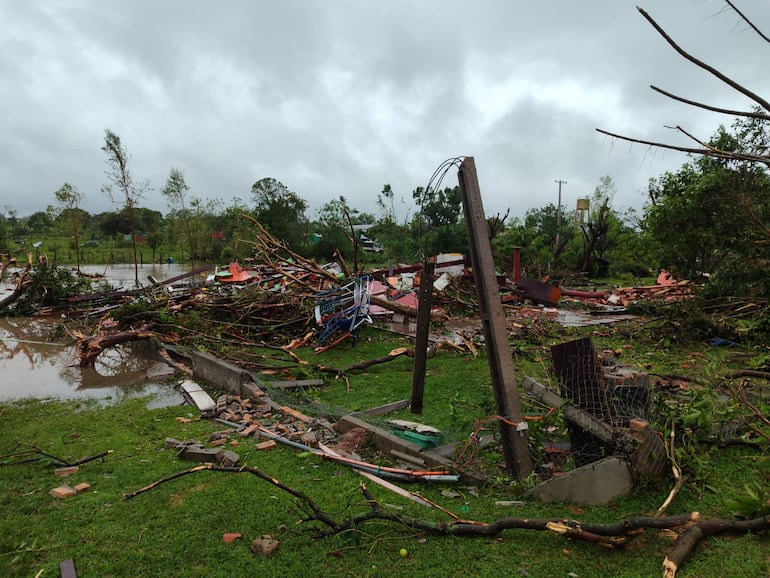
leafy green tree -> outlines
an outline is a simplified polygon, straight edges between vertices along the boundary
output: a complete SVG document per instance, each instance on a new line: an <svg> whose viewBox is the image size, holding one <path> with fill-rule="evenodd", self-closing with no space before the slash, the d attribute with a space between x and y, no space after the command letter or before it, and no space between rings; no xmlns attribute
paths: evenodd
<svg viewBox="0 0 770 578"><path fill-rule="evenodd" d="M653 247L659 265L687 277L708 274L707 289L715 294L770 295L765 265L770 257L770 181L766 167L740 158L700 156L683 165L678 172L669 172L650 182L649 192L650 202L645 206L644 229L646 237ZM721 126L708 145L716 149L745 153L760 138L767 138L767 122L760 126L753 120L736 122L736 133L730 134ZM756 134L757 128L764 128L765 135ZM742 142L750 134L752 142Z"/></svg>
<svg viewBox="0 0 770 578"><path fill-rule="evenodd" d="M462 219L462 202L460 186L438 189L419 187L413 191L412 196L415 202L419 207L419 213L414 216L412 223L417 235L420 239L419 243L425 253L452 252L465 252L467 248L467 237Z"/></svg>
<svg viewBox="0 0 770 578"><path fill-rule="evenodd" d="M447 187L442 190L437 190L430 188L419 187L413 191L412 195L415 202L420 208L420 213L430 226L434 228L456 224L460 219L462 211L462 203L460 187L456 186L451 188Z"/></svg>
<svg viewBox="0 0 770 578"><path fill-rule="evenodd" d="M138 261L136 231L136 223L134 211L138 201L149 187L147 181L136 185L128 166L130 158L126 149L122 144L120 137L108 129L105 129L105 141L102 150L107 156L106 162L109 169L105 172L110 183L103 186L102 190L114 204L122 203L123 208L127 211L131 229L131 234L135 271L135 286L139 287Z"/></svg>
<svg viewBox="0 0 770 578"><path fill-rule="evenodd" d="M38 211L33 213L24 219L26 230L34 234L44 234L49 232L53 225L53 220L47 211Z"/></svg>
<svg viewBox="0 0 770 578"><path fill-rule="evenodd" d="M78 210L83 198L83 194L74 186L66 182L53 194L59 207L54 212L60 215L69 222L72 228L76 261L76 268L78 275L80 272L80 228L82 215Z"/></svg>
<svg viewBox="0 0 770 578"><path fill-rule="evenodd" d="M130 234L131 230L131 223L129 219L127 211L108 211L93 216L93 222L96 229L100 231L103 236L112 237L124 234Z"/></svg>
<svg viewBox="0 0 770 578"><path fill-rule="evenodd" d="M526 212L523 222L517 219L507 228L505 232L498 235L493 242L499 258L503 256L508 259L512 251L512 247L516 246L521 248L521 262L522 268L528 275L539 277L554 270L558 270L554 248L556 242L558 217L556 204L550 203L544 207L530 209ZM574 240L578 233L575 225L568 219L561 219L561 226L559 230L559 257L563 253L566 247L575 247Z"/></svg>
<svg viewBox="0 0 770 578"><path fill-rule="evenodd" d="M273 178L263 178L253 184L251 192L255 205L254 216L273 236L288 243L291 248L298 248L303 244L305 230L308 222L305 212L308 206L306 201L279 181Z"/></svg>
<svg viewBox="0 0 770 578"><path fill-rule="evenodd" d="M6 218L4 214L0 212L0 251L4 253L10 253L9 240L9 236L10 228Z"/></svg>
<svg viewBox="0 0 770 578"><path fill-rule="evenodd" d="M357 237L351 226L357 223L358 211L349 207L344 195L330 201L319 207L317 220L314 224L313 232L321 236L312 243L310 252L313 256L328 259L332 258L336 250L346 257L353 255L358 256L357 247Z"/></svg>
<svg viewBox="0 0 770 578"><path fill-rule="evenodd" d="M229 206L218 212L212 223L212 230L221 233L221 247L217 256L226 261L239 260L250 253L250 243L253 239L253 223L246 217L253 217L252 212L242 199L235 197Z"/></svg>

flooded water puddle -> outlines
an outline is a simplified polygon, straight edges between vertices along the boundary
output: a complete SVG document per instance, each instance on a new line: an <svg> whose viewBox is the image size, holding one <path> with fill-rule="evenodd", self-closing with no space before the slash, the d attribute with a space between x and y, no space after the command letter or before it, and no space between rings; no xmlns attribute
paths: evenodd
<svg viewBox="0 0 770 578"><path fill-rule="evenodd" d="M174 373L156 354L149 343L141 342L114 348L103 353L93 368L81 368L76 365L77 346L58 321L23 318L0 318L0 401L28 398L94 398L109 402L140 396L153 396L153 404L157 406L181 403L182 399L172 386L164 383Z"/></svg>

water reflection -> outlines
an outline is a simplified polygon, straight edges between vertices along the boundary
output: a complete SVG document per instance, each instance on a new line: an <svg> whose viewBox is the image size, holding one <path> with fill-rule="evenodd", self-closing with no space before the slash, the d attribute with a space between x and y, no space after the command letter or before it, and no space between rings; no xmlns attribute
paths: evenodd
<svg viewBox="0 0 770 578"><path fill-rule="evenodd" d="M80 265L81 273L92 277L95 285L102 280L108 283L114 288L127 290L134 289L135 271L133 264L119 264L115 265ZM139 280L141 285L146 287L152 285L147 277L151 276L161 281L177 277L191 271L190 266L174 263L165 264L140 265L138 269ZM15 286L15 275L21 272L24 268L8 268L0 283L0 288L4 292L0 295L1 299L7 291L11 291ZM205 278L205 274L201 277L196 277L192 280L201 284ZM68 267L66 264L61 267ZM73 265L71 270L75 270Z"/></svg>
<svg viewBox="0 0 770 578"><path fill-rule="evenodd" d="M171 369L154 354L151 344L144 341L116 347L102 353L93 368L81 368L76 365L77 349L76 344L63 330L59 321L25 318L0 318L0 401L32 397L122 399L139 395L159 394L171 397L171 403L176 395L171 386L161 383L171 376Z"/></svg>

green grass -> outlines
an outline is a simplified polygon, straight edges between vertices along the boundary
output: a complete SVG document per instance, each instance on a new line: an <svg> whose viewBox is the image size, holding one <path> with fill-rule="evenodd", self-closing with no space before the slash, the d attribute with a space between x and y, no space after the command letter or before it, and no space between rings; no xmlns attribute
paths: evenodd
<svg viewBox="0 0 770 578"><path fill-rule="evenodd" d="M61 502L47 493L62 481L53 475L54 464L43 462L0 467L0 576L57 576L59 561L74 558L79 576L400 576L660 576L662 561L674 540L666 534L649 530L618 552L533 531L508 531L495 538L476 539L426 535L392 523L374 521L338 536L315 539L315 524L297 525L301 514L293 497L253 475L204 471L167 482L126 502L122 495L192 466L164 448L165 437L205 440L223 425L203 420L182 425L175 419L192 415L187 406L147 410L145 400L137 399L106 407L91 402L28 401L0 404L0 453L7 455L23 444L33 444L48 453L71 460L113 449L111 456L84 464L67 483L91 483L88 491ZM578 508L563 504L547 505L528 502L516 508L496 506L494 501L520 499L522 485L499 475L475 492L461 485L418 484L410 487L461 517L488 522L504 516L576 518L587 521L613 521L654 511L667 497L671 482L643 485L608 507ZM482 419L496 413L486 360L441 350L428 362L423 415L416 416L406 411L388 416L420 421L442 429L452 441L465 440ZM244 462L307 494L335 518L342 520L366 509L359 487L363 479L351 470L283 446L269 452L257 452L251 437L235 448ZM703 469L684 488L669 511L670 515L698 511L708 517L730 517L727 501L740 495L746 483L768 483L755 450L702 444L693 436L690 440ZM348 383L304 368L302 376L325 376L327 385L289 395L282 400L300 408L332 413L367 408L411 397L411 359L404 357L350 375ZM710 537L678 573L684 577L713 576L727 571L734 576L768 576L768 536ZM681 351L641 341L620 355L629 365L680 368L684 362L697 365L704 380L725 368L722 350L695 345ZM339 368L381 355L408 342L367 328L354 348L348 342L318 357L306 349L300 354L310 362ZM517 376L530 375L543 382L548 381L548 346L576 335L545 328L534 341L515 344ZM445 514L419 506L371 483L367 485L380 502L404 514L445 522ZM248 549L252 540L269 533L282 542L273 558L258 557ZM558 415L533 424L531 434L536 441L564 434ZM597 349L619 347L622 329L589 329ZM483 456L493 472L500 472L500 456L493 450ZM240 531L244 539L225 545L222 534ZM536 414L544 409L527 403L525 411ZM449 489L461 495L447 498L440 492ZM557 426L553 435L544 431L546 425ZM399 555L401 547L409 551L407 558ZM488 433L497 433L493 421Z"/></svg>

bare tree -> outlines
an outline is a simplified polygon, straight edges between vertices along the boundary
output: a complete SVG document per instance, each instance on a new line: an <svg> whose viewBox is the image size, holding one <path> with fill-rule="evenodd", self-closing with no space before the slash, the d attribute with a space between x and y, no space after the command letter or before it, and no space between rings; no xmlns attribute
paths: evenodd
<svg viewBox="0 0 770 578"><path fill-rule="evenodd" d="M75 186L65 182L64 185L57 190L54 195L59 206L59 212L67 218L71 222L73 229L73 235L76 259L76 269L78 274L80 274L80 257L79 234L79 227L80 215L78 211L80 202L82 201L83 195Z"/></svg>
<svg viewBox="0 0 770 578"><path fill-rule="evenodd" d="M637 9L641 14L677 53L687 60L710 74L757 104L753 111L741 111L722 108L698 101L685 98L667 91L652 84L651 89L669 98L694 107L728 115L763 121L770 121L770 102L730 78L712 66L691 55L676 43L654 19L645 11L637 5ZM727 160L757 163L770 167L770 155L767 150L740 150L732 151L720 149L693 135L679 125L672 127L694 142L696 146L689 147L639 139L596 128L599 133L625 141ZM744 14L737 8L731 0L725 0L726 5L744 22L765 41L770 43L770 39Z"/></svg>
<svg viewBox="0 0 770 578"><path fill-rule="evenodd" d="M190 186L186 183L183 172L177 168L171 168L167 182L161 192L165 198L170 209L176 210L178 215L183 221L185 228L190 253L191 269L195 271L195 244L192 229L190 212L186 205L187 194Z"/></svg>
<svg viewBox="0 0 770 578"><path fill-rule="evenodd" d="M139 286L137 247L135 214L134 210L138 200L142 198L143 194L150 186L146 181L138 185L135 184L128 167L130 157L121 142L120 137L108 129L105 129L105 143L101 148L107 155L106 162L109 168L105 172L111 184L102 186L102 190L114 204L120 204L115 195L120 195L124 208L128 213L131 235L135 272L135 287Z"/></svg>

